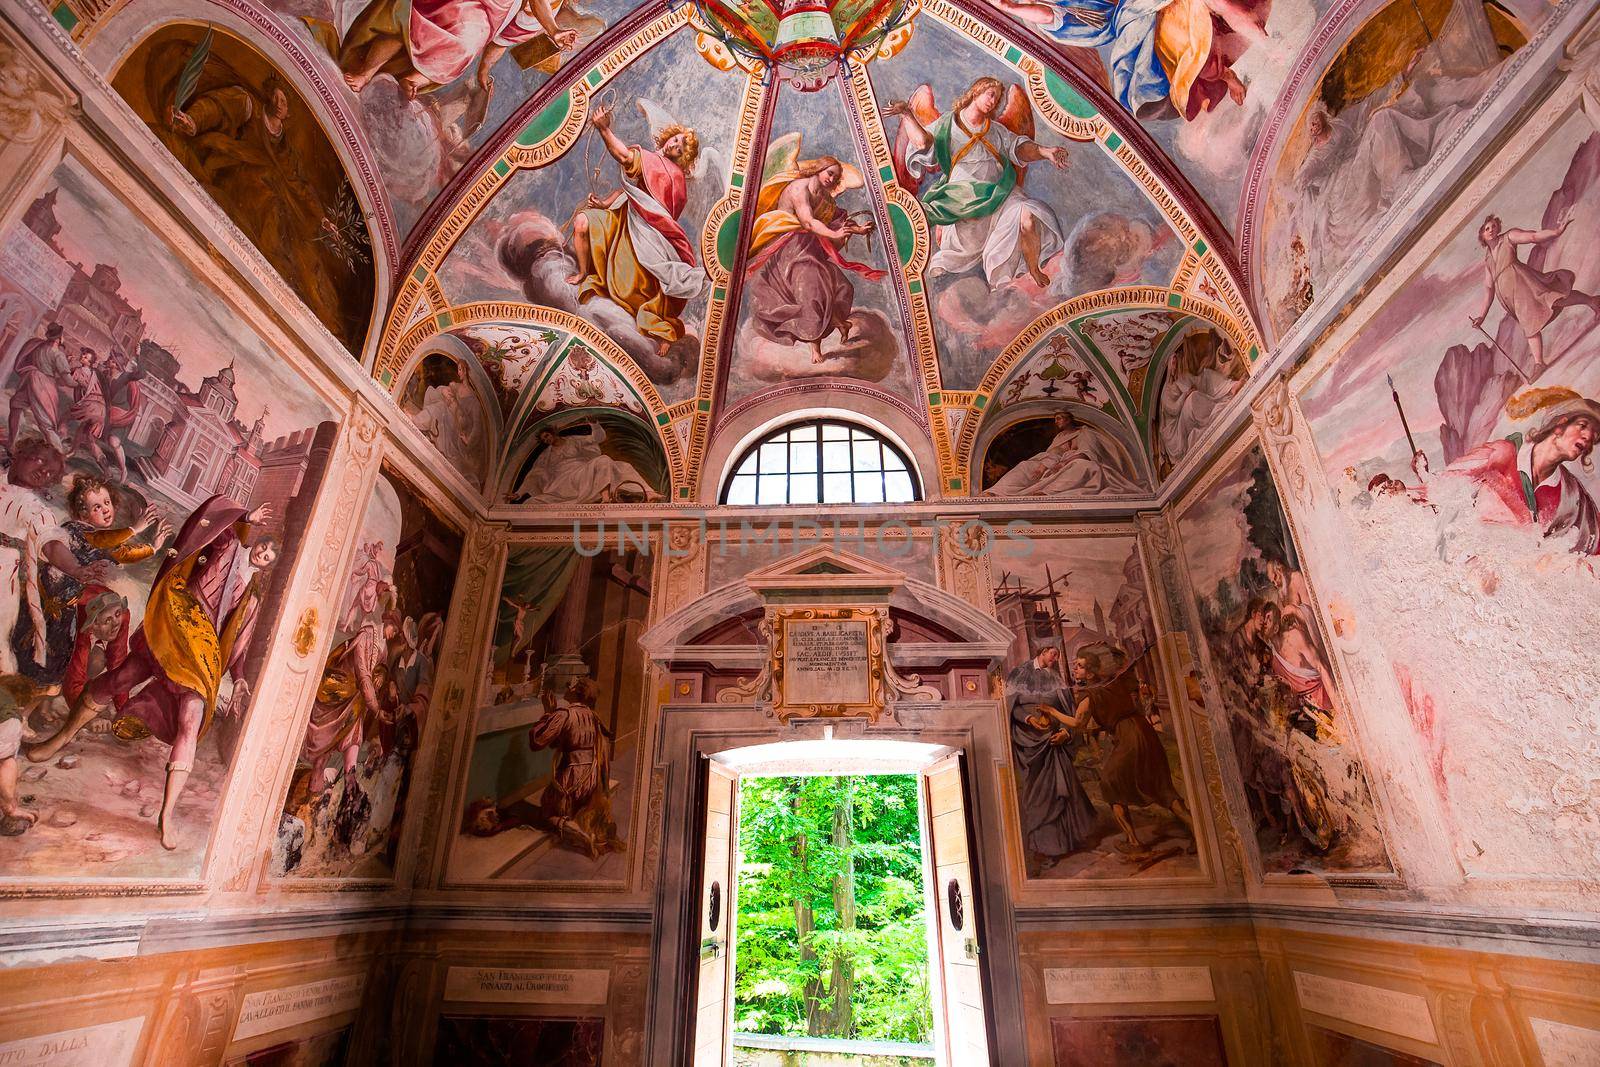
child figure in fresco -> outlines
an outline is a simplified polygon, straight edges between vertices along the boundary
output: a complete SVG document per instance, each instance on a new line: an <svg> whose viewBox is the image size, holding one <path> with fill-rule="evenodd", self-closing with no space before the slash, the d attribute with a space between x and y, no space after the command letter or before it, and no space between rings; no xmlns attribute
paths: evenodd
<svg viewBox="0 0 1600 1067"><path fill-rule="evenodd" d="M87 641L85 609L98 595L109 591L112 570L150 559L171 536L173 527L151 506L146 508L134 526L116 525L117 491L105 479L82 473L73 478L67 500L71 518L60 525L62 537L49 540L42 548L47 565L39 567L45 618L43 655L34 655L34 620L26 614L19 621L12 637L21 672L35 683L53 690L62 683L70 662L83 656ZM113 668L127 657L128 639L125 619L123 630L105 650ZM135 544L134 539L154 526L154 533L150 544Z"/></svg>

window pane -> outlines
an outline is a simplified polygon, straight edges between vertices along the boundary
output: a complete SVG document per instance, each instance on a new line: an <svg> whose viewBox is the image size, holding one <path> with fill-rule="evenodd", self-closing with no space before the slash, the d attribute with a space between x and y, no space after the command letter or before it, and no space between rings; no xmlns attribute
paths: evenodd
<svg viewBox="0 0 1600 1067"><path fill-rule="evenodd" d="M884 498L883 478L881 474L875 473L856 473L854 477L854 501L858 503L875 502L882 502Z"/></svg>
<svg viewBox="0 0 1600 1067"><path fill-rule="evenodd" d="M823 474L823 503L848 503L852 501L851 482L851 476L846 473Z"/></svg>
<svg viewBox="0 0 1600 1067"><path fill-rule="evenodd" d="M759 484L756 503L761 504L781 504L786 502L788 476L783 474L775 475L764 474L759 477Z"/></svg>
<svg viewBox="0 0 1600 1067"><path fill-rule="evenodd" d="M760 448L760 472L764 475L781 473L787 470L786 460L787 456L787 447L782 443L763 443Z"/></svg>
<svg viewBox="0 0 1600 1067"><path fill-rule="evenodd" d="M755 444L728 482L725 500L729 505L780 504L908 502L917 499L916 485L907 460L872 430L826 419L787 426Z"/></svg>
<svg viewBox="0 0 1600 1067"><path fill-rule="evenodd" d="M727 503L731 505L750 505L755 503L755 489L756 479L753 475L738 474L731 481L727 497Z"/></svg>
<svg viewBox="0 0 1600 1067"><path fill-rule="evenodd" d="M843 442L833 442L825 440L823 444L823 471L828 472L847 472L851 469L850 456L850 448L848 444Z"/></svg>

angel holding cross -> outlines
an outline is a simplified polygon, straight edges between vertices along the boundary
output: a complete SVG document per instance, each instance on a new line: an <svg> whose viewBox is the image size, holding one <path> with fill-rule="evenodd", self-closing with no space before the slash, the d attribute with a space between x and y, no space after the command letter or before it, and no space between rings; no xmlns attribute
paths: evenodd
<svg viewBox="0 0 1600 1067"><path fill-rule="evenodd" d="M1048 206L1021 191L1027 163L1047 161L1060 170L1068 165L1068 150L1063 146L1044 147L1033 139L1034 114L1020 87L982 76L942 116L936 109L931 88L923 84L909 101L892 102L886 112L900 118L895 157L903 184L915 189L927 176L938 175L919 195L929 224L939 227L938 247L930 262L930 274L961 274L981 267L990 286L1000 287L1026 275L1042 288L1050 284L1042 266L1064 248L1059 222Z"/></svg>

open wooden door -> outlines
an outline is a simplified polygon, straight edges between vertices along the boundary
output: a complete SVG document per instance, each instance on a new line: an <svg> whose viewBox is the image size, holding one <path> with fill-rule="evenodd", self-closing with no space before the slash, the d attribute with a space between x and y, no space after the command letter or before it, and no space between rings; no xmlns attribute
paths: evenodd
<svg viewBox="0 0 1600 1067"><path fill-rule="evenodd" d="M974 885L963 757L959 754L945 758L924 772L926 837L928 844L930 939L930 966L938 970L941 995L935 1002L935 1025L946 1063L954 1067L979 1067L990 1063L983 974L979 964L981 913Z"/></svg>
<svg viewBox="0 0 1600 1067"><path fill-rule="evenodd" d="M722 765L708 759L707 769L704 851L700 882L700 934L693 1067L725 1067L730 1053L734 959L733 919L736 913L738 776Z"/></svg>

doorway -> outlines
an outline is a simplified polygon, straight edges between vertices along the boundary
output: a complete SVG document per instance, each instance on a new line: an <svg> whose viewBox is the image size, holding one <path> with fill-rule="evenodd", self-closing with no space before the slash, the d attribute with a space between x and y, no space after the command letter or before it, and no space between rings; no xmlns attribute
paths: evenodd
<svg viewBox="0 0 1600 1067"><path fill-rule="evenodd" d="M808 1063L901 1063L941 1067L988 1064L990 1044L980 955L982 912L975 895L963 757L945 746L899 741L829 740L757 745L703 758L698 792L703 823L693 1038L695 1067L796 1067Z"/></svg>

